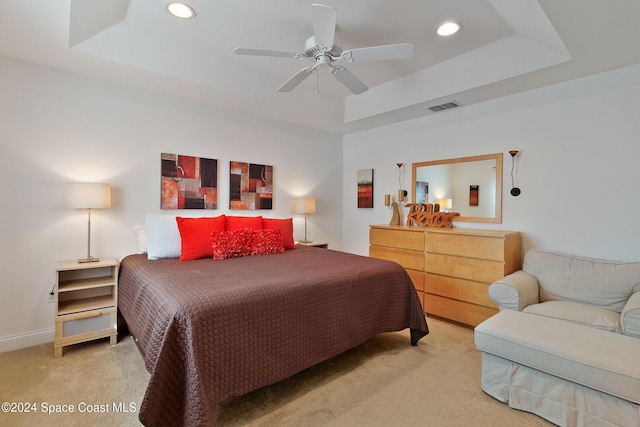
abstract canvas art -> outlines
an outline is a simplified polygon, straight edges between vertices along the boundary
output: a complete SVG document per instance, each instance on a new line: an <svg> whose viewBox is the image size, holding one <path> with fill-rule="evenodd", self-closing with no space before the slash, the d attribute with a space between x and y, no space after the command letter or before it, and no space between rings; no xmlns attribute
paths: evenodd
<svg viewBox="0 0 640 427"><path fill-rule="evenodd" d="M373 208L373 169L365 169L357 171L357 200L358 208Z"/></svg>
<svg viewBox="0 0 640 427"><path fill-rule="evenodd" d="M217 159L213 159L165 153L161 153L161 209L217 209L217 178L218 174Z"/></svg>
<svg viewBox="0 0 640 427"><path fill-rule="evenodd" d="M469 200L469 206L478 206L479 204L479 185L471 185L470 187Z"/></svg>
<svg viewBox="0 0 640 427"><path fill-rule="evenodd" d="M273 183L273 166L231 161L230 164L230 181L229 198L230 202L229 207L232 210L253 210L272 209Z"/></svg>

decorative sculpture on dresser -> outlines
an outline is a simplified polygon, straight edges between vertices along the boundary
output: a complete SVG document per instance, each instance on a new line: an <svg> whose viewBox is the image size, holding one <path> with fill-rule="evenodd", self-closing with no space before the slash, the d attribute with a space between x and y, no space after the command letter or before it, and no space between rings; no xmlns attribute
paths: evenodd
<svg viewBox="0 0 640 427"><path fill-rule="evenodd" d="M428 227L451 228L453 227L452 221L455 216L459 216L459 213L455 212L440 212L440 205L414 203L406 204L406 206L409 210L406 225L409 226L415 225Z"/></svg>

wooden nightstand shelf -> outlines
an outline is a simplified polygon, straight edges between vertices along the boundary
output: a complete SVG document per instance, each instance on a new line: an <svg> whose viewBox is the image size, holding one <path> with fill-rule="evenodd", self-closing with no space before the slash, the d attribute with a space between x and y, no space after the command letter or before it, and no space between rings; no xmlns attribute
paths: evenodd
<svg viewBox="0 0 640 427"><path fill-rule="evenodd" d="M118 261L112 258L104 258L99 261L88 263L79 263L75 261L58 262L56 269L56 311L54 353L56 358L62 357L65 346L102 338L109 337L111 346L117 343L117 297Z"/></svg>
<svg viewBox="0 0 640 427"><path fill-rule="evenodd" d="M327 249L329 245L329 243L325 242L309 242L305 243L301 242L297 242L298 246L299 245L322 248Z"/></svg>

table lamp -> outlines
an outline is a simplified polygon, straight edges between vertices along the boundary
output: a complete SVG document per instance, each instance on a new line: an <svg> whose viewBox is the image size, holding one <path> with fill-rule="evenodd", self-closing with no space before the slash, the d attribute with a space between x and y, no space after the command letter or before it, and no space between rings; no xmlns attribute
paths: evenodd
<svg viewBox="0 0 640 427"><path fill-rule="evenodd" d="M72 182L67 185L67 202L69 207L79 209L87 209L88 213L87 240L87 257L84 259L78 259L79 263L95 262L99 261L99 258L95 258L90 254L91 244L91 209L96 209L109 208L111 204L110 185L101 183Z"/></svg>
<svg viewBox="0 0 640 427"><path fill-rule="evenodd" d="M311 243L312 241L307 239L307 215L310 214L315 213L315 198L311 197L304 197L300 198L296 198L294 202L294 213L299 214L305 214L305 229L304 240L299 241L302 243Z"/></svg>

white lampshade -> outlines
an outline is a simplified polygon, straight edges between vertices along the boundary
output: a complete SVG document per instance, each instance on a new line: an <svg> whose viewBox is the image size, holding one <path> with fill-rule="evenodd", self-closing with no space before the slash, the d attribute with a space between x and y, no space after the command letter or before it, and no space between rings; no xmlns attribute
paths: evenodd
<svg viewBox="0 0 640 427"><path fill-rule="evenodd" d="M315 204L315 198L311 197L303 197L301 198L296 198L294 202L294 213L299 214L308 214L315 213L316 209Z"/></svg>
<svg viewBox="0 0 640 427"><path fill-rule="evenodd" d="M83 209L91 209L110 208L111 205L110 184L96 183L70 182L67 186L67 202L69 207Z"/></svg>
<svg viewBox="0 0 640 427"><path fill-rule="evenodd" d="M435 203L440 205L440 209L451 209L452 205L452 199L437 199Z"/></svg>

